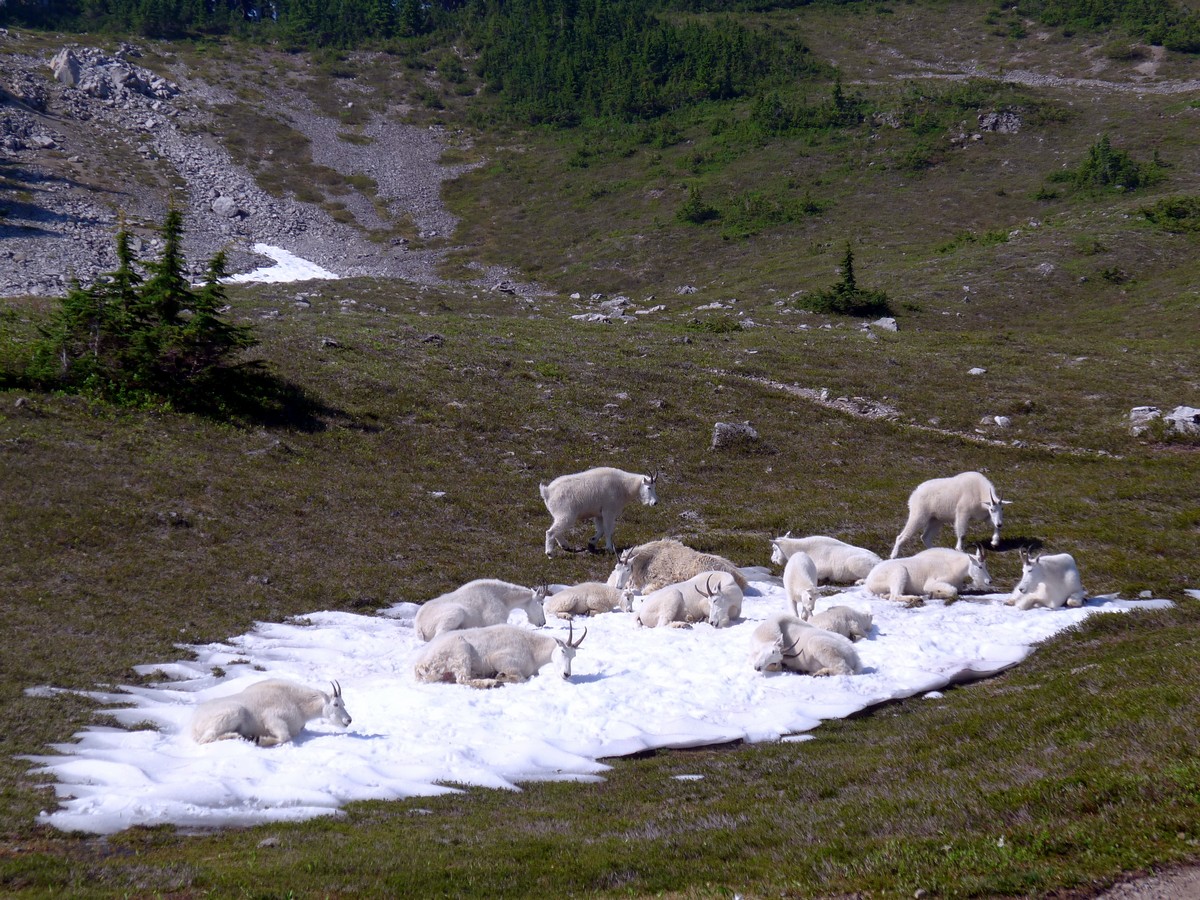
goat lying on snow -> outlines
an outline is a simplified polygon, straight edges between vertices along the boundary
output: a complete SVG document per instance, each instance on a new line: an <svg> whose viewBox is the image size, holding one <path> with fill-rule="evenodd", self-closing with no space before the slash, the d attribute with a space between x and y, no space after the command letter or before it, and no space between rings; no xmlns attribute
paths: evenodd
<svg viewBox="0 0 1200 900"><path fill-rule="evenodd" d="M841 635L815 627L795 616L784 613L775 613L757 626L751 636L750 662L757 672L775 672L785 669L817 676L855 674L861 671L861 662L851 642Z"/></svg>
<svg viewBox="0 0 1200 900"><path fill-rule="evenodd" d="M416 632L421 640L429 641L442 632L505 623L513 609L523 609L531 625L540 626L545 624L543 605L545 587L534 589L494 579L478 579L467 583L454 590L428 601L419 608L414 623Z"/></svg>
<svg viewBox="0 0 1200 900"><path fill-rule="evenodd" d="M616 520L628 503L640 499L643 504L653 506L657 503L656 486L658 474L648 475L633 473L610 467L597 467L582 472L561 476L539 486L541 496L554 521L545 536L545 553L550 557L577 521L591 519L595 524L595 538L589 541L589 548L595 549L597 542L603 541L606 550L614 552L613 536Z"/></svg>
<svg viewBox="0 0 1200 900"><path fill-rule="evenodd" d="M343 703L340 686L336 681L331 683L332 694L283 680L266 680L252 685L236 694L203 702L197 706L192 718L192 735L197 744L241 737L265 748L291 741L302 731L307 721L320 718L338 727L347 727L352 721Z"/></svg>
<svg viewBox="0 0 1200 900"><path fill-rule="evenodd" d="M552 663L565 680L571 676L571 664L577 649L586 635L586 629L578 640L573 640L573 625L569 626L567 641L511 625L501 624L444 633L432 641L418 656L414 668L417 679L426 682L453 682L478 688L491 688L506 683L524 682L537 674L542 667Z"/></svg>
<svg viewBox="0 0 1200 900"><path fill-rule="evenodd" d="M865 638L872 628L873 620L870 613L840 605L828 608L810 617L807 622L812 626L839 634L853 641Z"/></svg>
<svg viewBox="0 0 1200 900"><path fill-rule="evenodd" d="M818 583L853 584L862 581L873 567L881 561L881 557L870 550L852 545L831 537L819 535L793 539L790 531L782 537L772 539L772 563L782 566L797 551L805 552L811 557L816 567Z"/></svg>
<svg viewBox="0 0 1200 900"><path fill-rule="evenodd" d="M869 573L865 582L865 590L880 596L886 595L891 600L915 601L924 595L943 599L954 599L969 581L975 589L983 589L991 585L982 547L974 555L947 548L932 548L909 557L883 561Z"/></svg>
<svg viewBox="0 0 1200 900"><path fill-rule="evenodd" d="M1037 605L1051 609L1061 608L1064 604L1070 607L1080 607L1088 596L1082 586L1077 564L1071 555L1066 553L1049 555L1043 554L1031 559L1023 549L1021 557L1023 567L1022 576L1006 603L1025 611Z"/></svg>
<svg viewBox="0 0 1200 900"><path fill-rule="evenodd" d="M617 588L600 582L584 582L579 584L565 588L546 597L543 603L545 613L566 619L576 616L588 616L611 611L616 608L629 613L632 607L633 590Z"/></svg>
<svg viewBox="0 0 1200 900"><path fill-rule="evenodd" d="M661 588L645 597L635 614L635 621L641 626L689 627L691 622L706 621L715 628L727 627L732 620L740 617L743 593L728 573L712 571L702 573L685 582Z"/></svg>
<svg viewBox="0 0 1200 900"><path fill-rule="evenodd" d="M703 553L672 539L662 539L628 549L623 553L608 582L618 587L633 587L643 591L651 591L686 581L702 573L714 571L730 573L739 589L744 590L749 586L746 578L731 561L715 554Z"/></svg>
<svg viewBox="0 0 1200 900"><path fill-rule="evenodd" d="M920 532L925 548L931 547L943 524L953 523L956 537L955 549L961 551L967 530L971 521L990 519L993 526L992 547L999 546L1003 514L1003 506L1011 502L1000 498L991 482L981 473L972 471L958 474L952 477L927 480L914 489L908 500L909 513L907 521L895 542L890 558L897 558L903 544Z"/></svg>

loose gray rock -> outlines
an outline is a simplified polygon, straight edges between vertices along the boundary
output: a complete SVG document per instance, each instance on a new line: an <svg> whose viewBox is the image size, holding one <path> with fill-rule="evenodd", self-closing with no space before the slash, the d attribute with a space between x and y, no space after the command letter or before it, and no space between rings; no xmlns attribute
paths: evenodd
<svg viewBox="0 0 1200 900"><path fill-rule="evenodd" d="M748 422L740 423L732 423L716 422L714 428L711 449L720 449L731 446L757 442L759 438L758 432Z"/></svg>
<svg viewBox="0 0 1200 900"><path fill-rule="evenodd" d="M1150 431L1150 423L1162 417L1159 407L1152 406L1141 406L1131 409L1129 414L1130 432L1133 436L1138 437L1143 435Z"/></svg>
<svg viewBox="0 0 1200 900"><path fill-rule="evenodd" d="M1164 417L1168 430L1187 435L1195 435L1200 434L1200 409L1184 406L1179 406Z"/></svg>
<svg viewBox="0 0 1200 900"><path fill-rule="evenodd" d="M232 197L222 196L216 199L212 204L212 210L216 214L230 219L240 217L243 213L236 201Z"/></svg>
<svg viewBox="0 0 1200 900"><path fill-rule="evenodd" d="M893 317L883 317L871 323L871 327L887 331L898 332L898 325L896 321Z"/></svg>
<svg viewBox="0 0 1200 900"><path fill-rule="evenodd" d="M978 117L978 123L981 130L991 132L1003 134L1015 134L1019 132L1023 123L1020 116L1012 112L1001 112L981 113Z"/></svg>

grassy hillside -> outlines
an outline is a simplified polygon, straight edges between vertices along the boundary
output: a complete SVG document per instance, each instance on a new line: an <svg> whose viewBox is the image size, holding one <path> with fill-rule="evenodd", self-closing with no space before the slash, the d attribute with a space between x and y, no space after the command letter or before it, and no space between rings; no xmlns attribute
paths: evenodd
<svg viewBox="0 0 1200 900"><path fill-rule="evenodd" d="M1007 85L997 77L1021 69L1067 78L1134 77L1105 47L1115 38L1014 31L984 3L762 13L840 70L842 93L862 120L755 136L751 101L701 107L658 124L568 132L492 124L446 81L418 79L441 99L405 113L469 129L455 154L485 160L448 195L462 222L447 275L503 262L547 287L536 303L450 284L437 288L367 280L230 288L234 319L255 325L261 357L313 401L294 426L237 427L169 413L117 411L76 398L1 391L0 616L0 885L7 894L434 895L911 896L1083 896L1121 873L1198 856L1197 622L1195 549L1200 528L1200 460L1195 442L1130 438L1125 417L1132 405L1196 405L1197 234L1157 229L1139 211L1164 198L1199 195L1195 95L1097 88L1060 81ZM885 552L903 522L906 494L923 478L980 468L1013 500L992 578L1011 585L1021 541L1075 554L1089 592L1171 597L1176 610L1100 618L1041 647L1025 665L989 681L820 727L808 743L709 749L615 761L607 782L351 806L340 819L191 836L140 828L100 841L34 826L54 797L21 760L96 720L94 705L74 696L26 697L31 685L79 688L137 682L131 666L178 658L177 644L221 640L252 625L326 608L367 612L399 600L423 600L473 577L568 581L605 577L612 560L584 554L545 560L538 480L598 463L663 471L657 508L631 508L616 530L622 546L670 533L748 565L768 563L768 537L783 531L830 533ZM900 331L868 335L855 323L796 310L799 293L828 286L850 241L860 282L891 297ZM1050 175L1080 165L1103 134L1141 163L1164 162L1161 181L1139 191L1077 190ZM344 89L385 110L380 61L345 58L342 78L316 69L310 86L334 110ZM663 308L626 325L573 322L595 291ZM31 338L46 302L0 301L7 353ZM895 419L864 419L798 396L787 385L890 405ZM763 436L757 446L710 450L714 421L751 421ZM975 139L978 112L1018 111L1022 129ZM780 102L816 108L835 97L833 73ZM676 215L692 188L719 216L697 226ZM985 78L959 83L924 76L938 66L957 71L970 62ZM1189 58L1165 55L1156 83L1190 76ZM1012 418L1010 429L979 423L995 414Z"/></svg>

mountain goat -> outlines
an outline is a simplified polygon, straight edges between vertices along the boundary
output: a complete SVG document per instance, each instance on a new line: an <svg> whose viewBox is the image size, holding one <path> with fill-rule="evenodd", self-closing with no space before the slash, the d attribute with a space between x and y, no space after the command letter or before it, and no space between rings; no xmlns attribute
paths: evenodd
<svg viewBox="0 0 1200 900"><path fill-rule="evenodd" d="M666 586L681 583L705 572L716 571L729 573L741 590L745 591L749 583L735 564L721 556L697 551L674 539L662 539L628 549L623 553L608 582L618 587L631 586L643 591L653 591Z"/></svg>
<svg viewBox="0 0 1200 900"><path fill-rule="evenodd" d="M881 557L869 550L852 545L831 537L817 535L800 538L792 538L790 531L782 537L772 539L772 564L783 566L791 555L797 551L803 551L811 557L816 566L818 583L852 584L862 581L873 567L881 561Z"/></svg>
<svg viewBox="0 0 1200 900"><path fill-rule="evenodd" d="M233 695L205 701L197 706L192 718L192 735L197 744L241 737L265 748L291 741L301 732L308 721L320 718L333 725L344 728L353 721L344 706L340 684L331 681L332 694L287 681L275 679L256 683Z"/></svg>
<svg viewBox="0 0 1200 900"><path fill-rule="evenodd" d="M578 521L592 519L595 525L595 537L587 544L592 550L601 539L607 551L614 552L613 536L616 520L628 503L639 500L646 505L653 506L657 504L656 487L658 473L647 475L632 473L610 467L597 467L582 472L560 476L549 483L540 483L539 488L542 499L554 520L545 535L545 551L548 557L553 555L555 547L562 547L562 539Z"/></svg>
<svg viewBox="0 0 1200 900"><path fill-rule="evenodd" d="M985 561L985 553L981 547L974 555L947 548L932 548L918 553L912 557L884 560L868 574L865 584L866 590L880 596L886 595L891 600L915 600L922 595L944 599L953 599L968 582L976 589L983 589L992 585Z"/></svg>
<svg viewBox="0 0 1200 900"><path fill-rule="evenodd" d="M750 664L758 672L777 672L785 669L817 676L856 674L862 670L861 662L852 643L842 635L814 627L800 619L786 613L778 613L771 616L756 627L751 636Z"/></svg>
<svg viewBox="0 0 1200 900"><path fill-rule="evenodd" d="M564 641L551 636L508 624L500 624L443 633L427 645L418 656L414 666L416 678L424 682L450 682L478 688L491 688L507 683L525 682L551 662L564 679L570 678L572 660L587 631L576 641L573 637L573 624L569 626L568 640Z"/></svg>
<svg viewBox="0 0 1200 900"><path fill-rule="evenodd" d="M865 638L872 628L873 620L870 613L857 610L847 606L840 605L831 607L813 615L808 619L808 623L814 627L837 633L853 641Z"/></svg>
<svg viewBox="0 0 1200 900"><path fill-rule="evenodd" d="M689 627L691 622L706 621L716 628L726 627L741 614L742 591L728 574L714 571L701 574L686 582L661 588L645 597L635 614L635 621L641 626L649 627L666 626L680 628Z"/></svg>
<svg viewBox="0 0 1200 900"><path fill-rule="evenodd" d="M1061 608L1064 604L1070 607L1081 607L1088 596L1081 584L1080 573L1073 557L1066 553L1049 555L1043 554L1031 559L1026 552L1021 550L1022 576L1006 603L1025 611L1037 605L1051 609Z"/></svg>
<svg viewBox="0 0 1200 900"><path fill-rule="evenodd" d="M818 575L816 564L806 552L797 549L787 560L782 578L786 596L794 616L807 620L812 613L815 604Z"/></svg>
<svg viewBox="0 0 1200 900"><path fill-rule="evenodd" d="M914 489L908 500L909 512L907 522L897 538L891 553L891 558L898 558L902 545L920 533L926 549L931 547L943 524L953 523L956 539L955 549L962 551L964 537L971 521L990 519L993 526L992 547L999 546L1004 506L1011 502L1000 498L991 482L979 472L969 471L951 477L927 480Z"/></svg>
<svg viewBox="0 0 1200 900"><path fill-rule="evenodd" d="M543 604L545 614L567 619L577 616L588 616L611 611L616 608L626 612L631 611L633 590L616 588L601 582L584 582L556 592L546 597Z"/></svg>
<svg viewBox="0 0 1200 900"><path fill-rule="evenodd" d="M534 589L495 579L476 579L452 591L429 600L420 607L415 618L415 630L421 640L429 641L442 632L505 623L513 609L523 609L531 625L540 626L545 624L543 605L545 587Z"/></svg>

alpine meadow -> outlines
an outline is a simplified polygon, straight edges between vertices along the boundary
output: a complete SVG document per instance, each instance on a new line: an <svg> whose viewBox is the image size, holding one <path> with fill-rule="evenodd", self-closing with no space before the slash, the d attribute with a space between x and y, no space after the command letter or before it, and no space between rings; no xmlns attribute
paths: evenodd
<svg viewBox="0 0 1200 900"><path fill-rule="evenodd" d="M1200 856L1200 6L1195 0L466 0L0 0L0 892L7 896L1091 898L1142 874L1192 871ZM773 690L887 675L879 648L905 615L944 609L1064 622L1079 609L1005 606L1029 556L1071 554L1091 606L1132 602L1054 629L1016 664L974 671L967 657L950 684L827 717L806 733L673 743L599 759L600 778L551 773L504 789L441 780L434 795L366 793L320 815L211 828L173 821L94 831L57 827L54 812L83 792L44 767L88 739L113 749L68 771L76 786L99 783L133 764L116 749L130 732L161 732L214 770L330 752L327 775L369 779L372 703L404 708L410 691L455 698L454 721L539 692L572 698L631 677L648 728L706 702L736 720L721 694L655 693L654 677L694 677L649 652L598 668L599 651L619 653L621 627L652 648L734 640L725 620L638 630L615 590L595 618L548 619L541 673L493 671L451 685L405 661L377 692L332 666L307 680L309 703L280 747L192 736L124 709L197 667L206 698L232 694L347 613L346 654L408 625L400 612L483 578L535 589L609 580L626 549L669 537L751 573L738 627L752 628L780 581L771 539L827 534L888 559L917 485L967 471L986 475L1004 519L971 523L965 551L983 542L991 585L889 600L846 674L769 673L722 656L695 665ZM538 486L597 466L632 472L608 553L585 508L564 538ZM324 774L294 795L232 798L247 808L302 806ZM269 651L213 656L249 632L275 636ZM413 706L406 741L436 743L426 707ZM820 611L853 587L815 589ZM960 633L921 636L952 653ZM565 730L579 706L549 706ZM314 695L341 710L322 722ZM932 543L953 546L953 520Z"/></svg>

